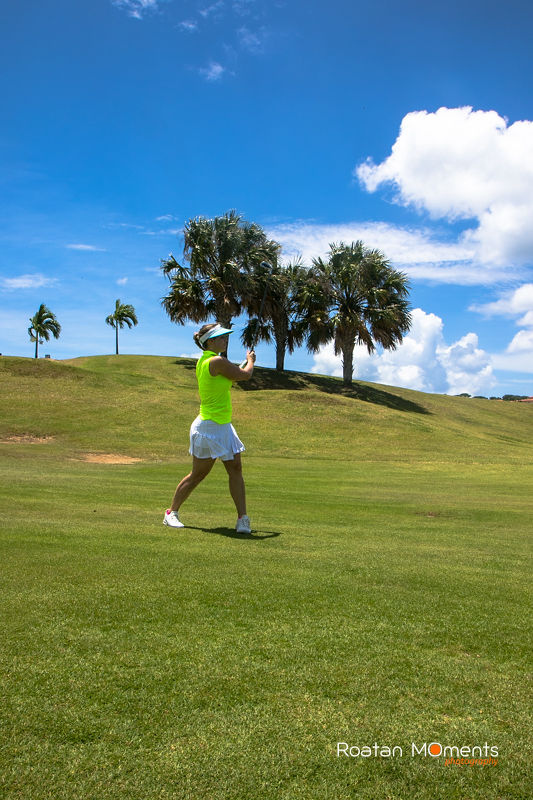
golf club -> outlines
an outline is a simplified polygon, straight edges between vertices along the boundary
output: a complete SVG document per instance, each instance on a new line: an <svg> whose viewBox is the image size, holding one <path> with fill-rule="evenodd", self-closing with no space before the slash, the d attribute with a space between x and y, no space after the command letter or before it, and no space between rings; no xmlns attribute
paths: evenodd
<svg viewBox="0 0 533 800"><path fill-rule="evenodd" d="M254 336L251 341L250 350L254 350L257 343L258 333L262 317L268 289L268 283L265 279L265 286L261 302ZM270 270L273 268L269 262L263 261L259 265L266 270ZM246 366L247 360L245 359L240 363L240 368L242 369Z"/></svg>

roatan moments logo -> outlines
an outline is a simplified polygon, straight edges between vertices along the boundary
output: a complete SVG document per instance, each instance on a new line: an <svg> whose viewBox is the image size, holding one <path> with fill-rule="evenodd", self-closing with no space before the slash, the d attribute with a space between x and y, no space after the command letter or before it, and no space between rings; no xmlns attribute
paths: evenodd
<svg viewBox="0 0 533 800"><path fill-rule="evenodd" d="M428 757L436 759L443 757L445 766L496 766L498 762L498 747L487 743L483 745L443 745L439 742L423 743L416 743L412 742L406 754L412 757ZM375 743L371 745L351 745L345 742L337 742L337 757L362 758L404 758L404 748L398 745L391 746Z"/></svg>

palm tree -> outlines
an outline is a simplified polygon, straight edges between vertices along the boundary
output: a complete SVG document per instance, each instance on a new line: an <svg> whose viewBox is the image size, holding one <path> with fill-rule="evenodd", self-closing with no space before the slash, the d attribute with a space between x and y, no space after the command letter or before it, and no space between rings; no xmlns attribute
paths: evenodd
<svg viewBox="0 0 533 800"><path fill-rule="evenodd" d="M30 337L30 341L35 342L35 358L38 358L38 346L45 341L49 341L51 333L55 339L58 339L61 331L61 327L54 314L43 304L41 304L36 314L30 320L31 325L28 329L28 333Z"/></svg>
<svg viewBox="0 0 533 800"><path fill-rule="evenodd" d="M307 278L307 271L298 259L282 267L275 262L268 272L261 266L252 271L252 282L253 290L246 299L246 306L250 317L241 337L243 344L248 347L259 340L269 342L274 339L276 347L276 370L284 371L284 361L286 352L293 353L295 348L304 343L305 331L298 317L297 299L303 284ZM258 319L263 296L265 297L262 318Z"/></svg>
<svg viewBox="0 0 533 800"><path fill-rule="evenodd" d="M184 229L184 257L189 266L180 265L172 255L162 261L161 268L170 281L170 292L162 299L162 303L171 320L182 325L188 320L200 322L212 314L224 327L231 327L233 317L241 313L242 297L246 294L249 271L263 259L273 258L280 246L268 240L260 225L244 221L242 216L233 210L213 219L199 217L189 220Z"/></svg>
<svg viewBox="0 0 533 800"><path fill-rule="evenodd" d="M120 299L117 299L114 313L106 317L106 323L115 328L116 334L116 354L119 355L119 343L118 330L126 324L131 329L132 325L136 326L138 323L134 307L129 304L121 304Z"/></svg>
<svg viewBox="0 0 533 800"><path fill-rule="evenodd" d="M404 274L393 269L381 251L366 248L361 240L348 245L343 243L331 244L327 261L314 258L308 281L302 286L299 297L299 307L307 328L307 346L310 352L317 352L321 346L333 340L335 355L342 355L344 386L352 386L353 354L355 344L366 346L369 353L375 352L377 343L386 349L395 349L409 329L411 322L408 300L408 281Z"/></svg>

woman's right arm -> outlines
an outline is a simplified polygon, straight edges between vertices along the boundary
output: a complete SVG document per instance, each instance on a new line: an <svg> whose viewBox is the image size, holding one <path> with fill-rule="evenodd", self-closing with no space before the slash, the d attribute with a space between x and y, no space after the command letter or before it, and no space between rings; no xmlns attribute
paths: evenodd
<svg viewBox="0 0 533 800"><path fill-rule="evenodd" d="M234 364L224 357L220 356L213 357L209 362L209 371L212 376L221 375L235 382L245 381L249 380L253 372L256 356L254 351L247 351L246 366L242 368Z"/></svg>

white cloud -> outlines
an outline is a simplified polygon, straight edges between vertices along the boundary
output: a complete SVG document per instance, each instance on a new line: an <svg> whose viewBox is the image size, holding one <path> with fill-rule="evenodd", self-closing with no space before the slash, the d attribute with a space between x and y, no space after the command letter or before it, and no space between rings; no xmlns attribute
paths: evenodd
<svg viewBox="0 0 533 800"><path fill-rule="evenodd" d="M128 281L128 278L126 277L122 277L124 278L121 278L116 281L117 285L126 285Z"/></svg>
<svg viewBox="0 0 533 800"><path fill-rule="evenodd" d="M474 260L474 248L466 243L441 240L427 228L404 228L385 223L359 222L332 224L320 224L307 221L300 221L288 224L280 224L269 228L269 235L283 245L285 258L292 258L300 254L306 263L319 256L323 257L328 253L330 243L342 241L349 243L361 239L367 246L382 250L394 267L407 273L410 278L463 285L489 284L509 277L509 271L495 266L481 270Z"/></svg>
<svg viewBox="0 0 533 800"><path fill-rule="evenodd" d="M186 34L205 32L214 25L218 25L225 20L230 26L230 31L226 32L225 37L226 41L222 41L218 38L222 48L220 56L226 65L231 65L235 68L239 61L239 49L249 54L258 56L264 53L264 43L268 34L268 29L258 23L263 14L264 8L260 14L255 13L255 0L236 0L232 2L224 0L215 0L196 7L196 11L187 18L178 23L176 27ZM236 75L231 66L225 66L218 61L213 60L206 66L200 68L197 64L191 68L209 82L218 82L224 74L229 75Z"/></svg>
<svg viewBox="0 0 533 800"><path fill-rule="evenodd" d="M179 23L178 27L187 32L195 32L198 28L198 23L193 20L184 20Z"/></svg>
<svg viewBox="0 0 533 800"><path fill-rule="evenodd" d="M533 310L529 310L523 317L517 321L517 324L522 325L528 327L533 327Z"/></svg>
<svg viewBox="0 0 533 800"><path fill-rule="evenodd" d="M223 0L219 0L204 8L199 10L199 14L204 18L206 18L222 10L225 4Z"/></svg>
<svg viewBox="0 0 533 800"><path fill-rule="evenodd" d="M389 350L369 355L364 346L357 346L354 351L354 376L360 380L376 381L383 384L401 386L419 391L458 394L465 392L479 394L486 392L495 384L490 355L478 348L478 336L470 332L449 347L444 340L442 319L434 314L425 312L421 309L414 309L412 313L412 326L409 333L395 351ZM311 372L342 376L342 363L340 357L334 355L332 342L314 356L315 364Z"/></svg>
<svg viewBox="0 0 533 800"><path fill-rule="evenodd" d="M261 53L263 49L263 42L261 36L257 33L254 32L243 26L237 32L241 46L245 49L252 53Z"/></svg>
<svg viewBox="0 0 533 800"><path fill-rule="evenodd" d="M504 294L495 302L472 306L470 310L476 311L490 317L497 316L515 317L517 325L523 328L515 335L503 353L494 354L493 359L494 366L500 369L510 371L533 372L533 283L528 283Z"/></svg>
<svg viewBox="0 0 533 800"><path fill-rule="evenodd" d="M441 108L435 113L420 111L407 114L402 121L399 134L389 157L377 165L370 159L356 168L355 173L364 187L371 193L384 184L392 184L397 190L397 201L428 212L435 218L477 220L478 226L464 233L461 241L466 248L474 250L477 260L483 264L504 266L509 262L520 264L533 263L533 227L530 222L533 215L533 121L520 121L508 126L506 120L493 111L475 111L470 107L458 108Z"/></svg>
<svg viewBox="0 0 533 800"><path fill-rule="evenodd" d="M533 314L533 283L527 283L514 290L506 292L499 300L485 304L471 306L470 310L479 312L488 316L516 316L525 313L525 317L518 321L518 324L533 324L533 319L530 318ZM531 319L528 323L526 319Z"/></svg>
<svg viewBox="0 0 533 800"><path fill-rule="evenodd" d="M492 388L495 384L490 356L484 351L478 348L478 336L474 333L468 333L455 343L449 347L441 349L438 355L439 360L445 369L449 394L456 394L467 392L474 395L485 392Z"/></svg>
<svg viewBox="0 0 533 800"><path fill-rule="evenodd" d="M34 289L53 285L57 282L56 279L47 278L40 273L35 273L31 274L26 274L13 278L3 278L1 281L1 287L7 290L28 289Z"/></svg>
<svg viewBox="0 0 533 800"><path fill-rule="evenodd" d="M158 0L112 0L112 4L120 8L125 10L128 14L130 16L137 19L141 19L146 12L158 10Z"/></svg>
<svg viewBox="0 0 533 800"><path fill-rule="evenodd" d="M92 245L82 244L67 244L65 248L80 251L84 251L105 252L105 250L101 248Z"/></svg>
<svg viewBox="0 0 533 800"><path fill-rule="evenodd" d="M199 73L208 81L212 82L220 80L220 79L226 70L226 68L219 63L211 61L207 67L199 69Z"/></svg>
<svg viewBox="0 0 533 800"><path fill-rule="evenodd" d="M507 348L507 353L529 353L533 359L533 329L531 330L521 330L516 334Z"/></svg>
<svg viewBox="0 0 533 800"><path fill-rule="evenodd" d="M173 221L177 221L177 217L171 214L165 214L167 215L163 215L156 218L156 221L166 221L168 222Z"/></svg>
<svg viewBox="0 0 533 800"><path fill-rule="evenodd" d="M506 352L493 354L491 357L491 362L494 368L504 372L508 372L533 374L533 348L532 350L512 353Z"/></svg>
<svg viewBox="0 0 533 800"><path fill-rule="evenodd" d="M106 225L107 228L118 228L142 230L144 229L144 225L139 225L128 223L117 223L111 222Z"/></svg>
<svg viewBox="0 0 533 800"><path fill-rule="evenodd" d="M168 229L163 229L156 231L149 230L145 230L141 231L141 235L152 236L173 235L178 235L182 233L182 230L178 228L166 228Z"/></svg>

